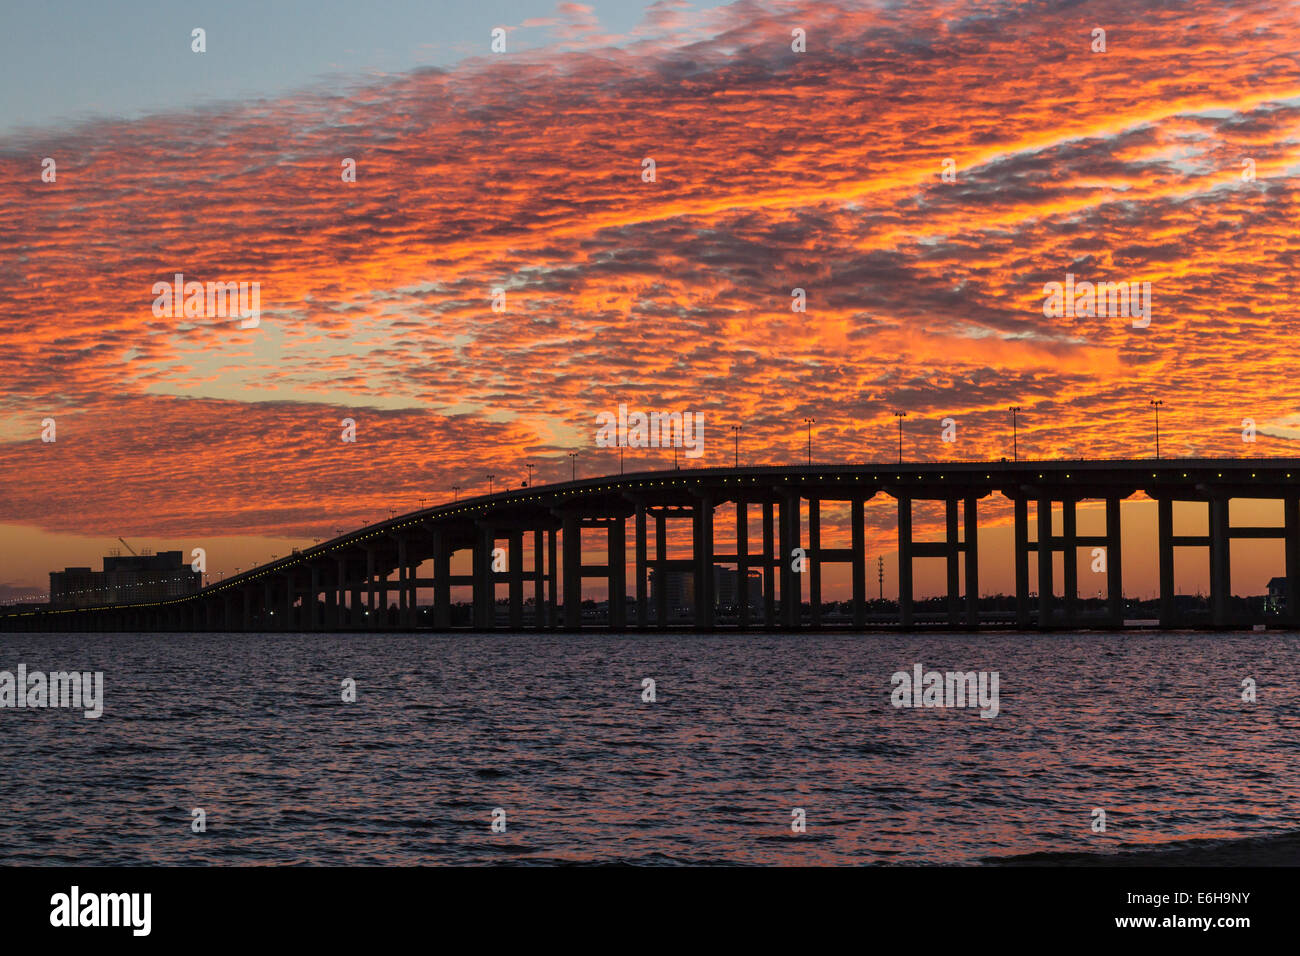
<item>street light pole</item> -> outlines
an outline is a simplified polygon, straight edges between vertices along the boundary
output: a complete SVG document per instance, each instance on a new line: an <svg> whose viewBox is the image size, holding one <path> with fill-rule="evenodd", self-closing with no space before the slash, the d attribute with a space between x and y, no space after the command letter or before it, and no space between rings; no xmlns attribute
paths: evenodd
<svg viewBox="0 0 1300 956"><path fill-rule="evenodd" d="M489 495L493 495L493 484L495 476L494 474L488 474L487 477L489 481Z"/></svg>
<svg viewBox="0 0 1300 956"><path fill-rule="evenodd" d="M578 453L576 452L569 452L568 454L571 460L571 480L576 480L576 460Z"/></svg>
<svg viewBox="0 0 1300 956"><path fill-rule="evenodd" d="M1159 408L1164 403L1160 400L1150 400L1149 404L1153 408L1155 415L1155 433L1156 459L1160 460L1159 441Z"/></svg>
<svg viewBox="0 0 1300 956"><path fill-rule="evenodd" d="M532 487L533 482L532 477L533 472L535 465L530 463L525 465L528 472L528 479L529 487Z"/></svg>
<svg viewBox="0 0 1300 956"><path fill-rule="evenodd" d="M730 426L735 440L735 467L738 468L738 450L739 436L742 426L734 424Z"/></svg>
<svg viewBox="0 0 1300 956"><path fill-rule="evenodd" d="M457 486L452 486L454 494L454 502L458 500L458 494L460 489L461 491L461 486L455 485Z"/></svg>
<svg viewBox="0 0 1300 956"><path fill-rule="evenodd" d="M807 464L811 466L811 426L815 423L815 419L811 418L804 418L804 422L807 426Z"/></svg>
<svg viewBox="0 0 1300 956"><path fill-rule="evenodd" d="M1012 415L1013 427L1013 462L1018 461L1017 421L1017 413L1021 410L1021 406L1011 406L1009 409Z"/></svg>
<svg viewBox="0 0 1300 956"><path fill-rule="evenodd" d="M908 412L896 412L892 413L898 418L899 440L899 456L898 460L900 465L903 463L903 419L907 416Z"/></svg>

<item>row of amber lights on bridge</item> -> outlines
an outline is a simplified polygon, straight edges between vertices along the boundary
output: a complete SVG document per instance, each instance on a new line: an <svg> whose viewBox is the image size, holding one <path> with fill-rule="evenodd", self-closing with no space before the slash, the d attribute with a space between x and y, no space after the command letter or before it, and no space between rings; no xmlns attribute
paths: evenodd
<svg viewBox="0 0 1300 956"><path fill-rule="evenodd" d="M338 544L316 546L267 565L259 572L250 571L232 578L215 586L209 586L194 594L167 601L85 608L64 609L47 612L23 612L16 616L33 616L38 613L64 614L103 610L125 606L142 608L168 606L191 601L207 593L213 593L227 589L238 583L242 584L302 563L302 559L309 556L314 557L402 528L417 524L416 519L393 524L391 520L367 527L376 529L367 534L342 536ZM614 487L633 486L637 487L700 483L701 478L653 482L638 481L634 483L619 481ZM470 511L481 511L490 505L484 504L448 509L446 505L428 509L444 516ZM550 493L552 498L603 491L605 486L595 488L577 489ZM513 501L541 500L545 495L528 495L521 497L511 497ZM758 483L758 476L750 476L749 483ZM855 474L854 480L859 482L863 476ZM916 480L923 480L925 476L917 473ZM818 480L826 480L827 475L818 475ZM880 475L873 475L872 480L880 480ZM744 478L736 478L737 483L744 483ZM727 483L732 479L724 477L722 483ZM1158 473L1152 472L1152 478L1159 478ZM800 476L800 481L806 481L808 476ZM1252 472L1250 478L1256 478L1258 473ZM899 474L894 477L901 481L903 476ZM843 476L835 475L836 480L842 480ZM1038 478L1045 478L1044 473L1039 473ZM512 495L508 490L500 495ZM939 479L944 480L946 475L940 474ZM1293 476L1288 472L1285 477L1289 479ZM1066 473L1064 477L1068 479L1072 474ZM1185 471L1181 477L1189 478ZM782 478L788 482L790 475ZM988 472L986 480L993 476ZM1216 477L1223 477L1220 471Z"/></svg>

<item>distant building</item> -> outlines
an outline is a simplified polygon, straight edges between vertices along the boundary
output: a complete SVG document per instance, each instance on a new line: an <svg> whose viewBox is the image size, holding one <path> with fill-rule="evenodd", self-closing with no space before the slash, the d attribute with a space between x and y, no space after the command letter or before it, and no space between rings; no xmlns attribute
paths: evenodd
<svg viewBox="0 0 1300 956"><path fill-rule="evenodd" d="M103 571L94 571L88 567L72 567L50 573L50 606L59 608L80 607L170 599L193 593L200 589L202 575L185 562L181 550L145 555L116 555L103 557Z"/></svg>
<svg viewBox="0 0 1300 956"><path fill-rule="evenodd" d="M650 574L650 607L658 608L661 592L666 592L666 604L669 616L675 616L681 612L693 609L695 601L694 582L694 574L689 571L672 570L666 571L652 570Z"/></svg>
<svg viewBox="0 0 1300 956"><path fill-rule="evenodd" d="M666 601L669 614L673 615L680 611L692 611L695 605L695 579L693 571L673 570L662 572L652 570L650 574L650 607L657 607L661 588L666 590ZM714 565L714 605L721 607L734 607L739 605L739 570ZM761 575L751 571L748 575L749 605L756 608L763 603L763 588Z"/></svg>
<svg viewBox="0 0 1300 956"><path fill-rule="evenodd" d="M738 569L731 569L714 566L715 584L715 598L717 606L726 607L738 607L740 603L740 574ZM763 604L763 584L761 574L751 571L747 573L748 595L748 604L752 608Z"/></svg>
<svg viewBox="0 0 1300 956"><path fill-rule="evenodd" d="M1275 577L1270 579L1267 586L1268 590L1267 609L1275 611L1283 610L1287 607L1288 586L1286 577Z"/></svg>

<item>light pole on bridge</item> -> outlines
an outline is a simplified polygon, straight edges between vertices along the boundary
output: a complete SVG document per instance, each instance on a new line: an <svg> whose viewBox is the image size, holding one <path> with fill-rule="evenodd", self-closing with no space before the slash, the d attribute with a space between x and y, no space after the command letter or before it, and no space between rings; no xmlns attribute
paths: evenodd
<svg viewBox="0 0 1300 956"><path fill-rule="evenodd" d="M1022 410L1020 406L1011 406L1008 410L1012 413L1013 435L1013 463L1018 460L1017 422L1017 413Z"/></svg>
<svg viewBox="0 0 1300 956"><path fill-rule="evenodd" d="M903 419L907 417L908 413L897 411L893 413L898 419L899 441L899 454L898 461L900 465L903 463Z"/></svg>
<svg viewBox="0 0 1300 956"><path fill-rule="evenodd" d="M734 424L730 426L735 440L735 467L738 468L738 454L739 436L742 429L741 425Z"/></svg>
<svg viewBox="0 0 1300 956"><path fill-rule="evenodd" d="M493 483L496 476L493 474L488 474L487 477L489 481L489 495L493 495Z"/></svg>
<svg viewBox="0 0 1300 956"><path fill-rule="evenodd" d="M815 419L807 417L803 419L803 420L807 427L807 463L809 467L811 464L811 428L812 424L815 424Z"/></svg>
<svg viewBox="0 0 1300 956"><path fill-rule="evenodd" d="M571 480L576 480L576 459L579 454L575 450L567 453L571 460Z"/></svg>
<svg viewBox="0 0 1300 956"><path fill-rule="evenodd" d="M1159 407L1163 404L1162 400L1153 400L1149 400L1149 405L1153 408L1155 416L1155 456L1158 461L1160 457L1159 444Z"/></svg>

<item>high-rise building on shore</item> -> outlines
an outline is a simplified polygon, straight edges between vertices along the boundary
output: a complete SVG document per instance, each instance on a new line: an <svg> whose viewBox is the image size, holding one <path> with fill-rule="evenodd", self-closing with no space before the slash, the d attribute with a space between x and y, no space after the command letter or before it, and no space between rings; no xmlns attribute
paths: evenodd
<svg viewBox="0 0 1300 956"><path fill-rule="evenodd" d="M167 551L154 554L104 556L102 571L95 571L88 567L70 567L63 570L50 572L50 606L58 608L82 607L169 599L196 592L200 589L202 575L185 562L181 551Z"/></svg>

